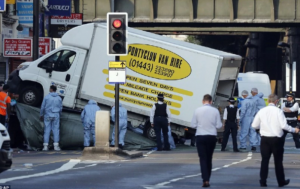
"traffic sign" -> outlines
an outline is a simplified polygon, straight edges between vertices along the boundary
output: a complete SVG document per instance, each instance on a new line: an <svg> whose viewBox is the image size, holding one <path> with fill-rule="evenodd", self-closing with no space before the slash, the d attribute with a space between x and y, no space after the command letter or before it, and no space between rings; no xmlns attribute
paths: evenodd
<svg viewBox="0 0 300 189"><path fill-rule="evenodd" d="M39 55L44 55L50 52L51 50L51 46L52 48L51 43L52 42L51 38L44 37L40 37L39 40Z"/></svg>
<svg viewBox="0 0 300 189"><path fill-rule="evenodd" d="M126 62L124 61L109 61L109 84L125 84L126 82Z"/></svg>
<svg viewBox="0 0 300 189"><path fill-rule="evenodd" d="M124 61L110 61L109 64L109 68L124 68L125 70L126 66L126 62Z"/></svg>
<svg viewBox="0 0 300 189"><path fill-rule="evenodd" d="M32 57L32 39L4 39L3 48L3 57Z"/></svg>
<svg viewBox="0 0 300 189"><path fill-rule="evenodd" d="M6 10L6 0L0 0L0 12L5 12Z"/></svg>

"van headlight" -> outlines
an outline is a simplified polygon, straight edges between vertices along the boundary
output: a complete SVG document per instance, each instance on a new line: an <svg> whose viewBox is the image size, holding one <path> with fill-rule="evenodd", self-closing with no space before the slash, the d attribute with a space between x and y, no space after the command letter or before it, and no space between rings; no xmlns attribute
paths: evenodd
<svg viewBox="0 0 300 189"><path fill-rule="evenodd" d="M30 66L28 65L20 65L16 68L19 70L24 70Z"/></svg>

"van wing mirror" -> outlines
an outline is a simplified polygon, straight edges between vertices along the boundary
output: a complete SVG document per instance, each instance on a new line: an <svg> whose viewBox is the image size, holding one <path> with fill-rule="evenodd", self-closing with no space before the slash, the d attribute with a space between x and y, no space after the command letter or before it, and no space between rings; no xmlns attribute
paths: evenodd
<svg viewBox="0 0 300 189"><path fill-rule="evenodd" d="M46 70L46 73L51 73L53 71L54 67L54 63L50 62L46 61L48 62L46 62L40 66L42 68Z"/></svg>

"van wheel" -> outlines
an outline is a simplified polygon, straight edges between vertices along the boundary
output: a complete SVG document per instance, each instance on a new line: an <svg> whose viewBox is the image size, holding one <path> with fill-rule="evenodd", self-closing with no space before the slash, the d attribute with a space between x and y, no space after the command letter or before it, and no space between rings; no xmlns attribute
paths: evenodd
<svg viewBox="0 0 300 189"><path fill-rule="evenodd" d="M144 136L154 141L156 140L156 136L155 131L153 127L151 127L151 123L149 122L148 121L145 125L143 133Z"/></svg>
<svg viewBox="0 0 300 189"><path fill-rule="evenodd" d="M27 105L33 106L37 107L40 106L42 95L42 93L34 86L27 86L23 88L21 93L20 100L23 103Z"/></svg>

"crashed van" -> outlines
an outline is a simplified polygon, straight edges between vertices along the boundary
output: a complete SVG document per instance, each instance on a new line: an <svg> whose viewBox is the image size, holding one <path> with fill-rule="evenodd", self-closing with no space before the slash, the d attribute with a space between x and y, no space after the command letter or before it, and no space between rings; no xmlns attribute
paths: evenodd
<svg viewBox="0 0 300 189"><path fill-rule="evenodd" d="M119 58L126 63L126 83L120 86L120 100L122 104L128 111L128 119L134 127L144 125L144 135L150 138L156 137L149 121L150 109L156 101L157 93L163 93L172 115L171 122L172 133L176 141L185 136L185 130L189 128L193 113L196 108L202 105L202 97L206 94L212 95L214 106L222 110L227 104L226 100L233 95L234 90L242 58L240 56L189 43L131 28L128 28L128 55ZM114 103L114 85L108 84L108 63L115 58L107 55L107 29L106 24L98 24L92 23L76 27L67 32L61 39L62 46L54 50L35 61L21 64L9 77L8 83L11 91L20 95L20 101L25 104L33 106L40 106L42 99L48 94L50 85L57 85L57 91L63 99L63 107L71 109L82 109L91 98L100 104L102 110L109 110Z"/></svg>

